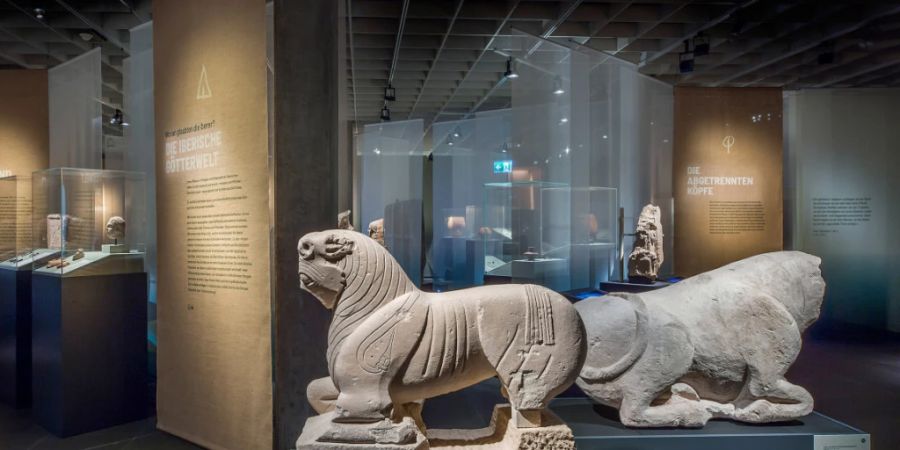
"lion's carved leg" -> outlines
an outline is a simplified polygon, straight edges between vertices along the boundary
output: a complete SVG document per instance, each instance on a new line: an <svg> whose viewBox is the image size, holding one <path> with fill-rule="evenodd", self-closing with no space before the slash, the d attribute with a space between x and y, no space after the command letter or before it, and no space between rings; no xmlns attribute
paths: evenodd
<svg viewBox="0 0 900 450"><path fill-rule="evenodd" d="M335 403L335 422L351 422L366 423L390 419L394 405L390 393L390 386L401 370L421 338L427 312L427 303L416 301L418 297L409 294L393 300L368 317L350 336L342 346L335 363L335 380L340 392Z"/></svg>
<svg viewBox="0 0 900 450"><path fill-rule="evenodd" d="M783 317L782 327L752 327L746 330L745 340L756 344L751 351L746 352L748 375L744 388L735 402L735 409L734 419L747 422L758 423L789 420L804 416L813 411L813 399L807 390L785 380L784 375L796 358L801 348L799 331L789 317Z"/></svg>
<svg viewBox="0 0 900 450"><path fill-rule="evenodd" d="M621 382L625 389L620 411L620 417L624 425L635 427L653 427L676 426L701 427L714 415L710 410L710 404L700 399L696 392L686 384L678 382L691 366L694 352L687 334L683 327L675 323L669 323L656 328L657 337L641 358ZM665 403L658 405L653 404L666 390L671 394Z"/></svg>
<svg viewBox="0 0 900 450"><path fill-rule="evenodd" d="M708 407L707 402L695 397L685 396L685 392L676 392L677 388L673 387L673 391L671 396L663 405L651 406L655 395L647 395L630 393L623 401L620 413L623 424L633 427L655 427L668 426L701 427L713 416Z"/></svg>
<svg viewBox="0 0 900 450"><path fill-rule="evenodd" d="M307 388L307 397L309 402L315 411L319 414L323 414L334 409L334 405L339 393L334 383L330 377L324 377L312 381Z"/></svg>
<svg viewBox="0 0 900 450"><path fill-rule="evenodd" d="M810 414L813 409L813 399L809 392L801 386L795 385L780 377L772 381L764 381L756 379L751 376L746 388L736 403L736 409L734 413L734 419L752 423L761 423L790 420Z"/></svg>
<svg viewBox="0 0 900 450"><path fill-rule="evenodd" d="M426 430L426 426L422 417L422 412L424 405L424 400L419 400L421 401L405 403L401 405L394 405L394 409L392 413L392 420L395 422L399 422L405 417L411 417L419 429L423 432Z"/></svg>

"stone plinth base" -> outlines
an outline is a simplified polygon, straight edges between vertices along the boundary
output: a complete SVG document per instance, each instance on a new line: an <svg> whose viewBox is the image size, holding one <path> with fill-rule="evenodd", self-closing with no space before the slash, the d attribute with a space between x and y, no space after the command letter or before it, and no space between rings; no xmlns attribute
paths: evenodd
<svg viewBox="0 0 900 450"><path fill-rule="evenodd" d="M541 421L544 426L533 428L516 428L511 417L510 405L497 405L494 410L490 425L481 429L448 430L436 429L427 431L427 438L417 431L415 443L404 444L354 443L322 442L340 431L353 438L359 438L368 435L374 439L377 433L388 437L397 430L384 430L380 424L334 424L332 421L333 413L325 414L308 419L301 435L296 444L296 450L424 450L428 449L481 450L575 450L574 436L571 429L554 414L548 410L542 413ZM395 426L402 430L412 423L410 418Z"/></svg>
<svg viewBox="0 0 900 450"><path fill-rule="evenodd" d="M541 422L544 426L533 428L516 428L512 422L510 405L497 405L494 409L490 425L485 428L473 430L428 430L427 434L431 449L478 450L575 450L575 445L573 432L564 422L549 410L542 411Z"/></svg>
<svg viewBox="0 0 900 450"><path fill-rule="evenodd" d="M429 448L425 436L420 432L411 418L406 418L399 424L380 423L368 424L339 424L332 421L335 413L331 412L309 418L306 422L302 432L296 443L296 450L425 450ZM398 437L405 434L415 434L414 441L407 444L377 443L377 441L388 442L407 441ZM334 442L350 440L354 442ZM338 436L345 437L341 440Z"/></svg>

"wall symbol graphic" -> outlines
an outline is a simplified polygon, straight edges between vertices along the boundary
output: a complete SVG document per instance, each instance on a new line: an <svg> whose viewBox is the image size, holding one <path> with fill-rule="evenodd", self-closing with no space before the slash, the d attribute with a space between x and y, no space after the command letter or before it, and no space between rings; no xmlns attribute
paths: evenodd
<svg viewBox="0 0 900 450"><path fill-rule="evenodd" d="M212 97L212 93L208 82L207 71L205 65L202 65L202 68L196 97L199 101L199 99L206 99Z"/></svg>
<svg viewBox="0 0 900 450"><path fill-rule="evenodd" d="M728 154L730 154L732 146L735 144L735 140L734 136L730 135L728 135L723 139L722 144L726 149Z"/></svg>

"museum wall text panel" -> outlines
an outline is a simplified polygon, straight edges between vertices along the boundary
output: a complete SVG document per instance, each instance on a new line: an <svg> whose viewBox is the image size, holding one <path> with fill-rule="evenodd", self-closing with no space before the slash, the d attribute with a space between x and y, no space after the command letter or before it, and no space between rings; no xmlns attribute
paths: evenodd
<svg viewBox="0 0 900 450"><path fill-rule="evenodd" d="M677 87L675 91L674 146L673 166L675 235L674 250L676 276L691 276L753 255L782 249L782 91L774 88L707 88Z"/></svg>
<svg viewBox="0 0 900 450"><path fill-rule="evenodd" d="M5 258L28 248L31 244L31 191L30 178L32 172L46 167L48 162L48 129L47 70L5 70L0 72L0 153L0 178L13 177L4 182L0 198L0 257Z"/></svg>
<svg viewBox="0 0 900 450"><path fill-rule="evenodd" d="M896 126L900 118L900 89L828 89L790 92L785 95L786 195L786 237L789 247L823 257L823 273L829 282L823 315L826 319L900 331L900 280L896 255L900 252L900 238L896 232L900 211L897 205L897 194L900 190L900 179L896 172L900 164L900 129Z"/></svg>
<svg viewBox="0 0 900 450"><path fill-rule="evenodd" d="M159 428L210 448L237 449L267 449L272 447L272 380L267 121L266 29L265 1L222 1L202 0L185 3L155 2L153 6L154 28L154 61L159 280L158 303L158 371L157 404Z"/></svg>

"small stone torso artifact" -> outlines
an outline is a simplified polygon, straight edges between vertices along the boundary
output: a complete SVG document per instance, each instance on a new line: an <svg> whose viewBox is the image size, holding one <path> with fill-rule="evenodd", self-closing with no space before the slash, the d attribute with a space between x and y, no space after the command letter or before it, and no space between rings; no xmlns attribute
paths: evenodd
<svg viewBox="0 0 900 450"><path fill-rule="evenodd" d="M593 400L618 409L623 424L634 427L700 427L713 417L755 423L791 420L809 414L813 407L813 399L805 389L786 381L785 374L800 352L802 332L817 319L826 287L819 268L820 258L800 252L774 252L751 257L690 278L668 287L643 294L613 294L581 301L576 306L585 324L589 345L587 358L577 383Z"/></svg>
<svg viewBox="0 0 900 450"><path fill-rule="evenodd" d="M664 260L663 245L663 234L660 208L651 204L643 207L636 226L634 246L628 260L628 276L630 281L637 282L654 282L658 276L659 269Z"/></svg>
<svg viewBox="0 0 900 450"><path fill-rule="evenodd" d="M530 285L489 286L442 293L428 293L417 290L385 248L361 234L340 229L307 234L298 242L300 285L334 313L328 336L327 361L331 376L314 381L308 387L308 399L318 413L329 416L310 419L298 444L299 448L325 448L323 441L364 445L358 448L373 448L373 444L414 444L424 429L419 412L422 400L456 391L492 377L498 377L511 404L513 422L519 429L541 426L541 415L550 400L574 382L583 361L586 344L583 327L573 306L563 296L542 287ZM319 442L303 447L300 442Z"/></svg>

